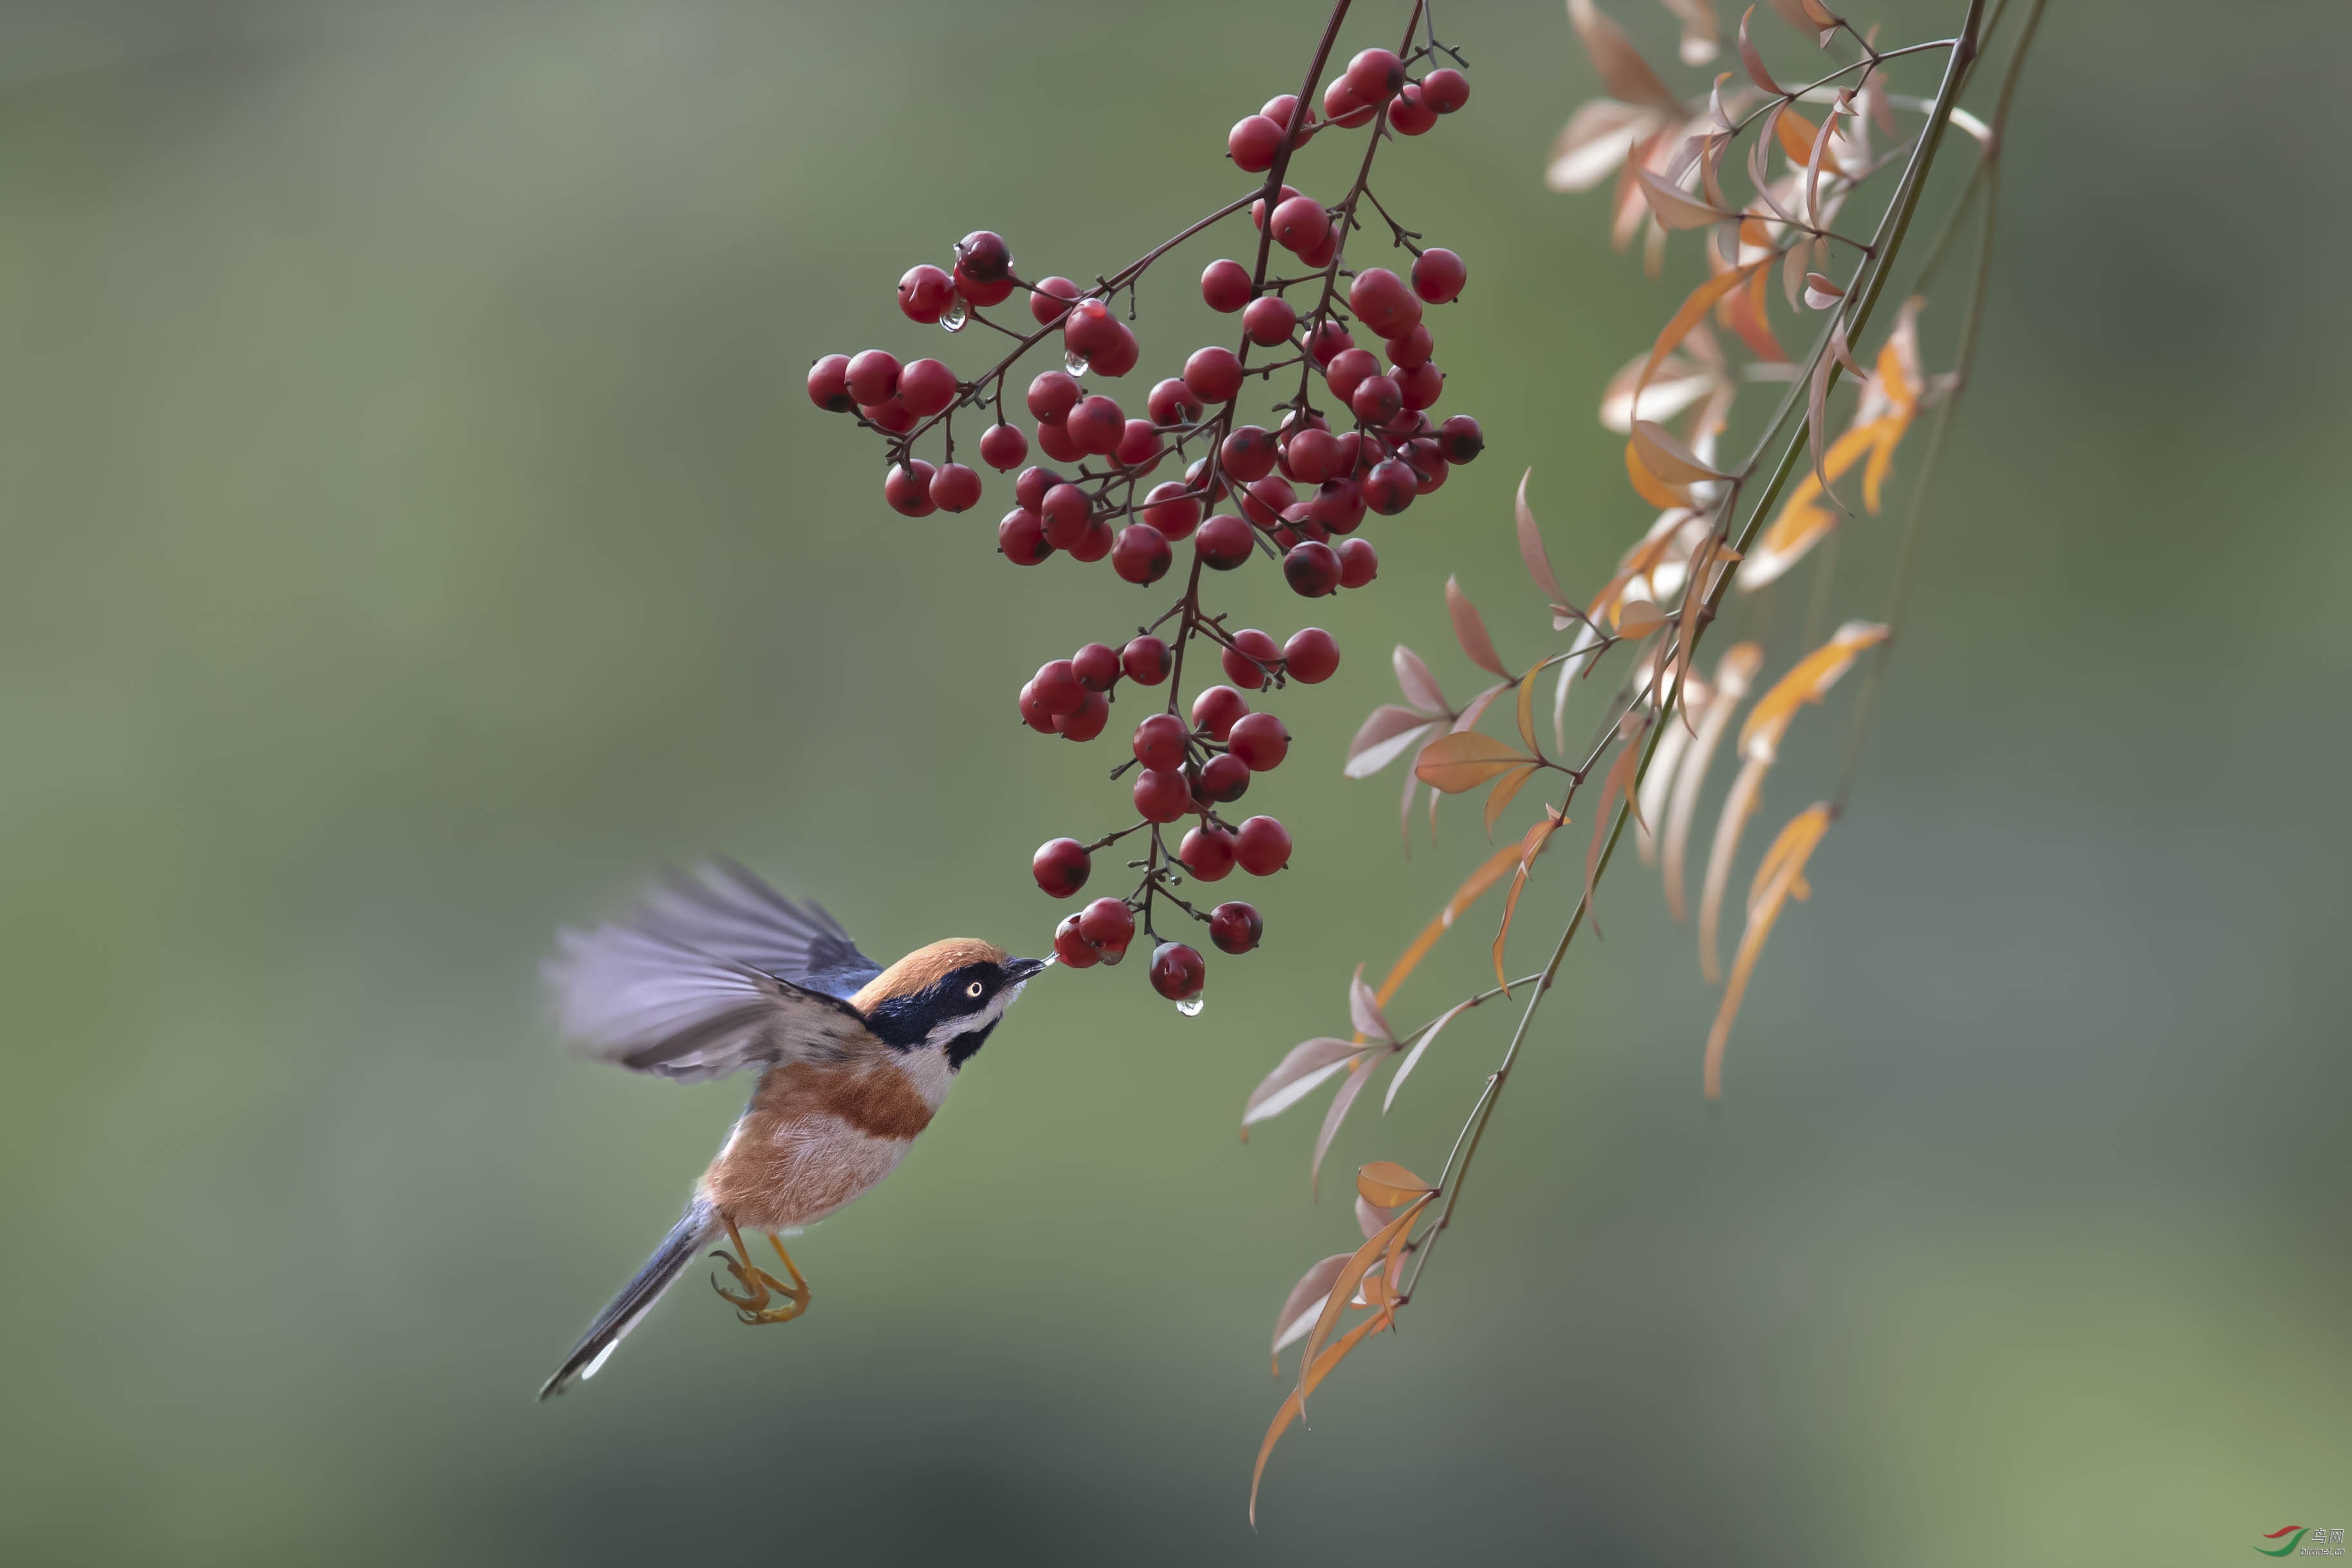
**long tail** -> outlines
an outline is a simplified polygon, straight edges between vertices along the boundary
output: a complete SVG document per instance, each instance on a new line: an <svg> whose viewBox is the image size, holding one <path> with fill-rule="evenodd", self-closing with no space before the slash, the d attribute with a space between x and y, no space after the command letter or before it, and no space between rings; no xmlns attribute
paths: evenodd
<svg viewBox="0 0 2352 1568"><path fill-rule="evenodd" d="M721 1228L713 1206L698 1197L638 1272L600 1312L552 1376L538 1391L541 1401L562 1393L575 1379L593 1377L622 1340L641 1321L701 1249Z"/></svg>

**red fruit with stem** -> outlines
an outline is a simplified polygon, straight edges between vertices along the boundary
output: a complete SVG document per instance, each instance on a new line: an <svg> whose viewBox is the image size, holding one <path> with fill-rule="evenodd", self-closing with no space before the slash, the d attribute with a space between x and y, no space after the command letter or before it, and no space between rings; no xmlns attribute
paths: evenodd
<svg viewBox="0 0 2352 1568"><path fill-rule="evenodd" d="M1250 270L1237 261L1221 258L1210 264L1202 275L1201 285L1203 298L1210 308L1221 313L1231 313L1244 308L1250 301L1252 286Z"/></svg>
<svg viewBox="0 0 2352 1568"><path fill-rule="evenodd" d="M1081 685L1092 691L1108 692L1115 684L1120 674L1120 663L1118 652L1100 643L1091 643L1081 647L1072 657L1073 669Z"/></svg>
<svg viewBox="0 0 2352 1568"><path fill-rule="evenodd" d="M1375 103L1367 101L1344 75L1334 78L1327 85L1322 100L1323 115L1328 122L1343 128L1355 128L1368 123L1375 114Z"/></svg>
<svg viewBox="0 0 2352 1568"><path fill-rule="evenodd" d="M936 324L945 312L955 293L953 280L946 271L927 263L909 269L902 277L898 287L898 303L903 313L909 319L921 324Z"/></svg>
<svg viewBox="0 0 2352 1568"><path fill-rule="evenodd" d="M1388 123L1400 133L1408 136L1419 136L1435 126L1438 117L1436 111L1427 106L1417 85L1408 84L1390 100Z"/></svg>
<svg viewBox="0 0 2352 1568"><path fill-rule="evenodd" d="M1260 711L1247 716L1236 723L1228 738L1229 754L1239 758L1254 773L1269 771L1280 765L1286 756L1290 736L1276 715Z"/></svg>
<svg viewBox="0 0 2352 1568"><path fill-rule="evenodd" d="M1102 560L1112 552L1116 544L1116 532L1105 518L1097 517L1090 523L1084 538L1068 550L1072 559L1086 563Z"/></svg>
<svg viewBox="0 0 2352 1568"><path fill-rule="evenodd" d="M1470 92L1467 78L1460 71L1449 67L1428 72L1420 85L1423 101L1433 110L1442 115L1455 112L1467 103Z"/></svg>
<svg viewBox="0 0 2352 1568"><path fill-rule="evenodd" d="M1196 949L1181 943L1169 942L1160 944L1154 951L1150 971L1150 981L1155 990L1168 999L1181 1002L1196 998L1203 989L1205 979L1205 962Z"/></svg>
<svg viewBox="0 0 2352 1568"><path fill-rule="evenodd" d="M1108 305L1102 299L1087 299L1072 308L1064 320L1063 332L1066 349L1071 353L1090 361L1117 345L1122 325L1112 314Z"/></svg>
<svg viewBox="0 0 2352 1568"><path fill-rule="evenodd" d="M1287 342L1296 326L1296 311L1287 300L1275 295L1266 295L1252 301L1243 313L1244 333L1254 343L1267 346Z"/></svg>
<svg viewBox="0 0 2352 1568"><path fill-rule="evenodd" d="M1243 367L1233 350L1220 346L1209 346L1196 350L1187 361L1182 379L1187 386L1206 404L1221 404L1232 401L1239 392L1243 378Z"/></svg>
<svg viewBox="0 0 2352 1568"><path fill-rule="evenodd" d="M1133 332L1122 322L1113 321L1116 333L1111 344L1090 359L1089 367L1093 374L1111 378L1122 377L1135 368L1139 359L1139 347Z"/></svg>
<svg viewBox="0 0 2352 1568"><path fill-rule="evenodd" d="M1156 426L1170 427L1191 423L1199 420L1206 410L1202 401L1179 378L1168 378L1155 384L1147 397L1147 410L1150 422Z"/></svg>
<svg viewBox="0 0 2352 1568"><path fill-rule="evenodd" d="M1285 449L1284 457L1290 476L1302 483L1318 486L1336 475L1340 467L1340 449L1337 439L1327 431L1307 429L1293 436Z"/></svg>
<svg viewBox="0 0 2352 1568"><path fill-rule="evenodd" d="M1286 866L1292 849L1291 836L1279 820L1267 816L1255 816L1244 822L1237 834L1236 861L1250 874L1261 876L1273 874Z"/></svg>
<svg viewBox="0 0 2352 1568"><path fill-rule="evenodd" d="M1009 277L1014 259L1006 242L994 232L982 230L968 234L955 247L958 269L977 281L994 282Z"/></svg>
<svg viewBox="0 0 2352 1568"><path fill-rule="evenodd" d="M1024 463L1027 455L1027 437L1016 427L1007 423L991 426L981 437L979 450L983 461L1000 472L1009 471Z"/></svg>
<svg viewBox="0 0 2352 1568"><path fill-rule="evenodd" d="M1309 196L1300 195L1285 200L1276 207L1273 219L1273 232L1276 242L1295 254L1304 254L1320 245L1329 233L1331 224L1329 215L1320 203Z"/></svg>
<svg viewBox="0 0 2352 1568"><path fill-rule="evenodd" d="M1091 862L1090 852L1075 839L1062 837L1046 841L1033 855L1033 876L1040 889L1054 898L1070 898L1081 889L1090 874Z"/></svg>
<svg viewBox="0 0 2352 1568"><path fill-rule="evenodd" d="M1177 851L1177 858L1192 876L1202 882L1220 881L1232 871L1234 858L1234 838L1230 832L1213 824L1205 823L1187 831Z"/></svg>
<svg viewBox="0 0 2352 1568"><path fill-rule="evenodd" d="M1366 381L1380 373L1379 359L1368 350L1350 347L1336 355L1326 369L1327 382L1333 397L1342 403L1349 403L1357 389Z"/></svg>
<svg viewBox="0 0 2352 1568"><path fill-rule="evenodd" d="M1360 485L1353 477L1340 477L1325 482L1318 489L1309 507L1313 517L1333 533L1349 534L1360 524L1366 509Z"/></svg>
<svg viewBox="0 0 2352 1568"><path fill-rule="evenodd" d="M1416 476L1416 495L1426 495L1443 486L1451 467L1439 454L1436 443L1428 437L1410 443L1404 453L1406 461Z"/></svg>
<svg viewBox="0 0 2352 1568"><path fill-rule="evenodd" d="M1056 720L1064 739L1078 742L1089 741L1098 736L1107 726L1109 711L1108 701L1101 693L1088 692L1077 711Z"/></svg>
<svg viewBox="0 0 2352 1568"><path fill-rule="evenodd" d="M1070 376L1061 371L1047 371L1034 377L1027 391L1026 402L1031 415L1044 423L1061 423L1083 394L1078 383Z"/></svg>
<svg viewBox="0 0 2352 1568"><path fill-rule="evenodd" d="M1397 516L1407 508L1417 493L1417 477L1410 466L1394 457L1377 463L1360 484L1364 503L1370 510L1382 516Z"/></svg>
<svg viewBox="0 0 2352 1568"><path fill-rule="evenodd" d="M1227 901L1217 905L1211 911L1210 928L1212 942L1223 952L1237 956L1253 950L1262 938L1263 924L1260 915L1251 904L1240 901Z"/></svg>
<svg viewBox="0 0 2352 1568"><path fill-rule="evenodd" d="M1184 478L1185 488L1206 496L1206 505L1213 506L1226 496L1227 488L1221 472L1212 481L1208 476L1209 459L1204 456L1194 460L1187 466Z"/></svg>
<svg viewBox="0 0 2352 1568"><path fill-rule="evenodd" d="M1339 585L1340 570L1336 554L1327 544L1311 540L1301 542L1286 553L1283 561L1284 576L1295 592L1304 597L1320 597L1331 593Z"/></svg>
<svg viewBox="0 0 2352 1568"><path fill-rule="evenodd" d="M1025 566L1040 564L1055 553L1055 548L1045 541L1042 522L1036 514L1024 507L1008 512L1000 523L998 532L1000 550L1014 564Z"/></svg>
<svg viewBox="0 0 2352 1568"><path fill-rule="evenodd" d="M1040 422L1036 434L1037 444L1045 455L1057 462L1069 463L1082 463L1087 455L1076 445L1062 423Z"/></svg>
<svg viewBox="0 0 2352 1568"><path fill-rule="evenodd" d="M1320 271L1328 267L1337 254L1339 235L1336 228L1328 229L1320 241L1297 253L1298 260L1308 271Z"/></svg>
<svg viewBox="0 0 2352 1568"><path fill-rule="evenodd" d="M937 508L929 491L935 470L929 463L913 458L907 463L894 466L886 479L885 500L895 510L908 517L925 517Z"/></svg>
<svg viewBox="0 0 2352 1568"><path fill-rule="evenodd" d="M1402 337L1421 322L1423 304L1394 272L1383 267L1370 267L1359 273L1349 287L1349 308L1360 322L1382 340Z"/></svg>
<svg viewBox="0 0 2352 1568"><path fill-rule="evenodd" d="M1181 768L1187 758L1191 732L1181 719L1168 712L1150 715L1138 725L1130 743L1135 758L1146 768L1168 771Z"/></svg>
<svg viewBox="0 0 2352 1568"><path fill-rule="evenodd" d="M1063 424L1069 438L1082 452L1096 455L1108 455L1116 450L1125 432L1125 417L1118 403L1107 396L1097 394L1081 399L1070 411Z"/></svg>
<svg viewBox="0 0 2352 1568"><path fill-rule="evenodd" d="M1288 482L1277 476L1269 475L1250 484L1244 493L1242 504L1244 516L1261 527L1272 528L1297 501L1296 490Z"/></svg>
<svg viewBox="0 0 2352 1568"><path fill-rule="evenodd" d="M1391 363L1395 367L1409 368L1424 363L1429 360L1433 347L1433 340L1425 324L1414 326L1412 331L1400 338L1389 340L1385 345Z"/></svg>
<svg viewBox="0 0 2352 1568"><path fill-rule="evenodd" d="M1040 668L1029 685L1046 711L1057 716L1065 716L1076 712L1084 703L1087 691L1077 680L1072 660L1052 660Z"/></svg>
<svg viewBox="0 0 2352 1568"><path fill-rule="evenodd" d="M1405 72L1401 57L1388 49L1376 47L1362 50L1350 59L1344 78L1361 99L1375 102L1395 94L1405 85Z"/></svg>
<svg viewBox="0 0 2352 1568"><path fill-rule="evenodd" d="M917 421L915 415L895 395L881 404L859 407L859 416L892 434L904 434L912 429Z"/></svg>
<svg viewBox="0 0 2352 1568"><path fill-rule="evenodd" d="M1294 633L1284 646L1283 652L1286 673L1290 678L1307 685L1319 684L1335 673L1339 662L1339 651L1332 635L1322 628L1309 627Z"/></svg>
<svg viewBox="0 0 2352 1568"><path fill-rule="evenodd" d="M1041 280L1031 294L1029 307L1033 318L1040 326L1049 326L1063 317L1070 304L1081 297L1080 287L1068 278L1054 276Z"/></svg>
<svg viewBox="0 0 2352 1568"><path fill-rule="evenodd" d="M1190 785L1181 771L1146 768L1136 779L1132 790L1133 802L1138 814L1148 821L1164 824L1177 821L1192 810Z"/></svg>
<svg viewBox="0 0 2352 1568"><path fill-rule="evenodd" d="M1155 636L1145 634L1132 639L1120 653L1120 665L1127 676L1143 686L1158 686L1168 678L1172 664L1171 652L1163 641Z"/></svg>
<svg viewBox="0 0 2352 1568"><path fill-rule="evenodd" d="M1049 490L1064 482L1061 476L1052 469L1041 466L1032 466L1024 470L1016 478L1014 494L1017 501L1021 506L1034 512L1041 511L1044 497Z"/></svg>
<svg viewBox="0 0 2352 1568"><path fill-rule="evenodd" d="M851 358L846 366L847 390L859 406L869 407L884 403L897 392L900 370L898 360L885 350L868 349Z"/></svg>
<svg viewBox="0 0 2352 1568"><path fill-rule="evenodd" d="M1034 730L1048 735L1057 733L1057 716L1046 709L1036 695L1034 682L1024 684L1019 694L1019 713L1024 723Z"/></svg>
<svg viewBox="0 0 2352 1568"><path fill-rule="evenodd" d="M1413 262L1411 274L1413 289L1422 299L1432 304L1449 303L1458 298L1466 281L1466 266L1456 253L1442 247L1430 247Z"/></svg>
<svg viewBox="0 0 2352 1568"><path fill-rule="evenodd" d="M1251 424L1238 427L1226 436L1220 448L1221 465L1228 478L1246 483L1265 477L1273 471L1277 457L1273 437L1262 427Z"/></svg>
<svg viewBox="0 0 2352 1568"><path fill-rule="evenodd" d="M1223 742L1228 737L1234 724L1250 712L1249 706L1242 693L1230 686L1215 685L1204 689L1195 697L1191 712L1194 725L1213 740Z"/></svg>
<svg viewBox="0 0 2352 1568"><path fill-rule="evenodd" d="M1337 355L1354 346L1352 334L1339 321L1328 318L1313 329L1307 338L1307 352L1318 367L1327 367Z"/></svg>
<svg viewBox="0 0 2352 1568"><path fill-rule="evenodd" d="M1381 425L1393 419L1403 405L1402 389L1394 380L1385 375L1376 375L1366 378L1358 384L1349 399L1349 407L1362 423L1375 426Z"/></svg>
<svg viewBox="0 0 2352 1568"><path fill-rule="evenodd" d="M1243 760L1229 754L1221 754L1211 758L1202 768L1196 793L1211 803L1229 803L1241 798L1246 792L1251 770Z"/></svg>
<svg viewBox="0 0 2352 1568"><path fill-rule="evenodd" d="M1338 552L1341 567L1341 586L1351 590L1364 586L1376 579L1378 565L1376 551L1369 541L1361 538L1349 538L1339 547Z"/></svg>
<svg viewBox="0 0 2352 1568"><path fill-rule="evenodd" d="M1115 964L1124 956L1136 930L1132 913L1122 900L1104 896L1089 903L1076 916L1077 933L1105 962Z"/></svg>
<svg viewBox="0 0 2352 1568"><path fill-rule="evenodd" d="M1280 151L1285 127L1262 115L1251 115L1238 121L1228 134L1228 155L1244 172L1262 172L1270 169Z"/></svg>
<svg viewBox="0 0 2352 1568"><path fill-rule="evenodd" d="M857 405L856 401L847 385L848 357L839 354L828 354L812 363L807 379L807 391L812 402L826 412L844 413Z"/></svg>
<svg viewBox="0 0 2352 1568"><path fill-rule="evenodd" d="M1228 679L1236 686L1247 690L1261 690L1269 685L1280 667L1281 650L1269 634L1255 628L1234 633L1232 643L1220 653L1221 664Z"/></svg>
<svg viewBox="0 0 2352 1568"><path fill-rule="evenodd" d="M1254 228L1263 230L1265 222L1265 200L1261 198L1252 203L1251 216ZM1286 184L1281 186L1276 198L1276 204L1301 194L1293 187Z"/></svg>
<svg viewBox="0 0 2352 1568"><path fill-rule="evenodd" d="M1146 586L1161 579L1168 571L1172 557L1168 539L1148 522L1132 522L1119 531L1110 556L1114 570L1123 580Z"/></svg>
<svg viewBox="0 0 2352 1568"><path fill-rule="evenodd" d="M1180 541L1191 536L1197 526L1202 512L1198 499L1186 493L1190 487L1181 481L1170 481L1155 486L1148 495L1140 514L1142 519L1157 528L1171 541Z"/></svg>
<svg viewBox="0 0 2352 1568"><path fill-rule="evenodd" d="M1285 93L1269 99L1259 112L1278 126L1287 129L1296 116L1298 100L1296 95ZM1305 145L1309 139L1314 122L1311 111L1305 119L1294 141L1294 148Z"/></svg>
<svg viewBox="0 0 2352 1568"><path fill-rule="evenodd" d="M1391 368L1389 377L1400 390L1402 408L1416 412L1431 407L1440 400L1444 375L1433 362L1425 361L1421 364L1406 369Z"/></svg>
<svg viewBox="0 0 2352 1568"><path fill-rule="evenodd" d="M932 477L929 488L929 500L940 509L952 513L967 511L980 500L982 488L981 477L974 470L960 463L949 463L940 467Z"/></svg>
<svg viewBox="0 0 2352 1568"><path fill-rule="evenodd" d="M992 281L979 279L971 275L960 265L954 269L953 276L958 293L971 305L976 308L988 308L1001 303L1012 294L1016 287L1009 277Z"/></svg>
<svg viewBox="0 0 2352 1568"><path fill-rule="evenodd" d="M1073 968L1084 968L1093 967L1100 961L1099 956L1090 944L1087 943L1079 932L1079 915L1075 914L1065 918L1056 928L1053 943L1054 952L1060 962Z"/></svg>
<svg viewBox="0 0 2352 1568"><path fill-rule="evenodd" d="M1213 570L1231 570L1246 561L1253 549L1253 531L1248 522L1240 517L1229 513L1212 517L1202 523L1193 537L1196 551L1207 566Z"/></svg>
<svg viewBox="0 0 2352 1568"><path fill-rule="evenodd" d="M927 418L942 411L953 402L961 389L953 371L937 359L920 359L907 365L900 371L897 396L918 418Z"/></svg>
<svg viewBox="0 0 2352 1568"><path fill-rule="evenodd" d="M1475 459L1483 450L1483 433L1476 419L1467 415L1454 415L1444 422L1437 435L1440 453L1452 464L1466 464Z"/></svg>
<svg viewBox="0 0 2352 1568"><path fill-rule="evenodd" d="M1125 423L1120 440L1112 455L1122 468L1132 470L1131 478L1141 479L1156 467L1164 451L1160 434L1151 422L1146 419L1129 419Z"/></svg>
<svg viewBox="0 0 2352 1568"><path fill-rule="evenodd" d="M1092 521L1091 504L1084 490L1075 485L1060 484L1048 490L1041 505L1040 514L1046 540L1057 549L1075 549Z"/></svg>

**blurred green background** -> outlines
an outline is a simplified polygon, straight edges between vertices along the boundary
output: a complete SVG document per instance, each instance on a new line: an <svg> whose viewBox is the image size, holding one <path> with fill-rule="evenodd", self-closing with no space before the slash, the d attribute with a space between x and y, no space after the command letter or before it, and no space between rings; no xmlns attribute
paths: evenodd
<svg viewBox="0 0 2352 1568"><path fill-rule="evenodd" d="M543 1022L534 973L555 924L614 912L651 866L722 848L829 905L877 956L961 932L1039 950L1055 918L1024 869L1035 841L1118 821L1108 750L1045 744L1013 718L1025 671L1157 610L1103 570L1005 568L981 513L906 521L881 507L877 447L807 406L801 367L828 350L983 353L898 318L891 285L973 226L1003 230L1030 274L1108 272L1234 189L1223 130L1297 78L1323 10L1256 5L14 3L0 8L0 996L6 998L0 1558L26 1563L1570 1561L1601 1563L2231 1563L2281 1523L2352 1524L2347 1471L2345 692L2342 317L2346 14L2339 5L2053 6L2016 117L2003 250L1982 361L1857 798L1765 959L1711 1114L1697 1073L1712 1002L1650 879L1622 861L1496 1120L1454 1234L1401 1334L1360 1353L1276 1455L1256 1536L1242 1517L1252 1455L1278 1399L1263 1345L1290 1281L1356 1234L1345 1201L1307 1202L1308 1109L1235 1142L1242 1097L1288 1044L1340 1025L1348 969L1385 965L1483 849L1466 809L1408 865L1395 846L1395 778L1344 783L1339 755L1402 639L1467 691L1439 591L1458 571L1515 661L1556 645L1510 546L1508 495L1526 466L1564 578L1590 591L1643 523L1593 405L1693 276L1687 238L1663 285L1607 248L1603 199L1546 193L1540 154L1596 80L1554 5L1441 6L1475 68L1470 110L1387 155L1377 186L1399 215L1469 258L1472 290L1435 318L1453 409L1483 418L1490 455L1376 536L1382 581L1316 611L1347 652L1334 682L1283 698L1295 758L1252 796L1297 831L1260 956L1213 961L1206 1014L1183 1020L1129 968L1045 977L897 1177L800 1247L820 1296L806 1322L749 1333L688 1281L593 1385L542 1407L532 1389L672 1219L743 1086L670 1087L567 1059ZM1507 1030L1500 1009L1452 1029L1384 1124L1368 1098L1333 1156L1434 1168ZM1139 389L1210 334L1190 279L1241 239L1210 235L1146 284ZM1830 780L1854 683L1801 720L1749 849ZM1414 1022L1479 980L1484 911L1396 1004ZM1890 525L1858 524L1838 607L1875 614ZM1246 624L1305 619L1268 571L1216 584ZM1531 952L1563 916L1580 836L1521 914ZM1663 10L1616 0L1654 59L1673 53ZM1762 612L1786 660L1811 577ZM1951 5L1895 6L1886 37L1927 37ZM1402 7L1377 5L1341 46L1394 40ZM1927 313L1930 360L1948 356L1957 284ZM1791 72L1811 51L1759 19Z"/></svg>

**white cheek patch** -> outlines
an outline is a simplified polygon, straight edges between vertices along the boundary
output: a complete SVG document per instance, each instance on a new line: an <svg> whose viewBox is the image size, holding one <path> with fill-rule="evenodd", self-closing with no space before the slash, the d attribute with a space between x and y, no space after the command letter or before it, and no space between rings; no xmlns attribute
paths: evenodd
<svg viewBox="0 0 2352 1568"><path fill-rule="evenodd" d="M943 1049L958 1038L992 1025L1001 1019L1005 1011L1019 996L1027 982L1024 981L1008 988L997 995L981 1010L935 1026L924 1038L927 1048Z"/></svg>

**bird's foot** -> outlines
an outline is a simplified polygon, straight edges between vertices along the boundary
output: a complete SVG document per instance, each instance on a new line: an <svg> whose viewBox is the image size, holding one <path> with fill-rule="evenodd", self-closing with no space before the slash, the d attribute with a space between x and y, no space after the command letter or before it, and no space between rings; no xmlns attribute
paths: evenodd
<svg viewBox="0 0 2352 1568"><path fill-rule="evenodd" d="M740 1295L726 1289L714 1278L711 1282L715 1292L737 1309L738 1320L747 1324L787 1322L805 1312L814 1294L778 1238L770 1238L793 1281L789 1284L748 1261L740 1235L734 1235L738 1253L720 1250L709 1256L724 1263L730 1274L745 1291ZM769 1304L777 1295L785 1298L786 1304L774 1306Z"/></svg>

